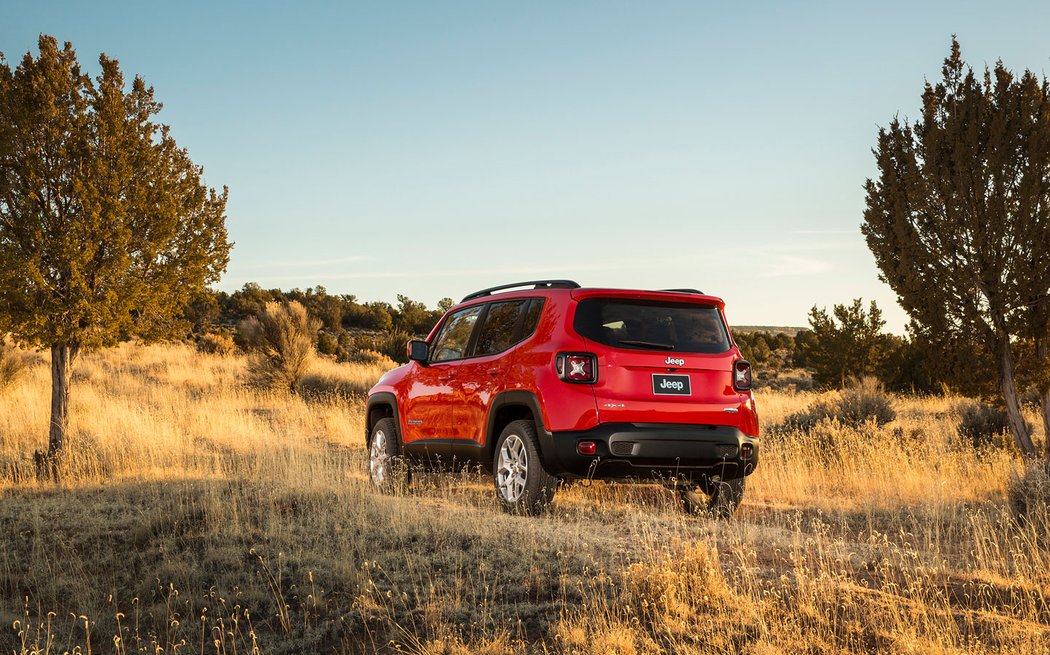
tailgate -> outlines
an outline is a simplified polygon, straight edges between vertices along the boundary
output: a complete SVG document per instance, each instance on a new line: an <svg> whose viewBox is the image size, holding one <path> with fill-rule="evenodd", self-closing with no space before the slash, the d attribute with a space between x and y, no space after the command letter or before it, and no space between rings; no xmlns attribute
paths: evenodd
<svg viewBox="0 0 1050 655"><path fill-rule="evenodd" d="M738 413L748 397L733 389L733 366L739 354L730 337L722 311L721 301L713 297L682 293L634 293L591 291L578 300L573 322L574 330L587 341L596 358L597 380L593 386L599 418L602 423L615 422L677 423L738 426Z"/></svg>
<svg viewBox="0 0 1050 655"><path fill-rule="evenodd" d="M736 425L738 413L745 398L732 388L733 355L708 355L643 351L621 351L602 348L598 357L598 380L593 386L600 422L661 423L677 423L719 425Z"/></svg>

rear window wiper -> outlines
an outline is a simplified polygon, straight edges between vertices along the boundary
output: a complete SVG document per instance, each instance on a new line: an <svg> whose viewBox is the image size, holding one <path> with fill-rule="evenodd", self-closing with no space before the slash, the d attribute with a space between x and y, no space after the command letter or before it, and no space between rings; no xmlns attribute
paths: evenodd
<svg viewBox="0 0 1050 655"><path fill-rule="evenodd" d="M646 348L668 350L673 350L675 345L637 340L619 340L618 343L631 346L636 346Z"/></svg>

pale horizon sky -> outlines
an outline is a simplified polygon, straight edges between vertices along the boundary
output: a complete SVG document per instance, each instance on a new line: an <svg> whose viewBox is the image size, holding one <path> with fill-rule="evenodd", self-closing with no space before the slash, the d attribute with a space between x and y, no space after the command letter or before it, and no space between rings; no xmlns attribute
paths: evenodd
<svg viewBox="0 0 1050 655"><path fill-rule="evenodd" d="M979 68L1000 58L1013 70L1050 71L1050 2L882 2L867 8L848 3L753 3L743 7L684 2L450 3L102 2L6 3L0 27L0 50L15 64L43 32L73 43L85 68L95 73L99 51L119 59L126 76L143 75L165 107L160 116L214 186L229 185L228 230L236 244L220 288L231 292L251 280L267 287L325 286L329 292L394 303L399 292L433 306L444 296L457 299L479 288L531 278L571 278L586 286L649 288L694 287L725 298L731 323L804 326L809 307L875 299L893 332L902 332L906 317L882 282L859 230L877 130L894 116L917 116L924 79L936 80L954 32L969 63Z"/></svg>

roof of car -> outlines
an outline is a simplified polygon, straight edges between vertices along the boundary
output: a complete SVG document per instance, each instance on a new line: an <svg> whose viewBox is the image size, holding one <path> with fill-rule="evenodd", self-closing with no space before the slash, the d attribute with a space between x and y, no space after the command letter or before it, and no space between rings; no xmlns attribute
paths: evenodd
<svg viewBox="0 0 1050 655"><path fill-rule="evenodd" d="M659 300L685 302L700 304L712 304L724 307L724 302L721 298L703 293L695 289L676 289L654 290L610 288L584 288L574 281L568 280L537 280L503 285L481 290L467 295L459 304L464 304L496 298L514 298L541 295L568 294L577 299L599 296L633 299Z"/></svg>

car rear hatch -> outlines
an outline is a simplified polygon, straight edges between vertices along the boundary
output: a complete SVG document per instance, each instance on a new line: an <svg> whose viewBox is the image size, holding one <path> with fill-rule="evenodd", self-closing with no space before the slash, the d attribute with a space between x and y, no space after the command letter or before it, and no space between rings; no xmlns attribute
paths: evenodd
<svg viewBox="0 0 1050 655"><path fill-rule="evenodd" d="M587 341L589 349L596 357L597 381L592 385L601 423L658 423L736 426L747 397L733 388L733 366L739 355L729 336L722 310L723 302L715 297L689 293L647 292L589 289L573 293L578 302L573 323L576 332Z"/></svg>

